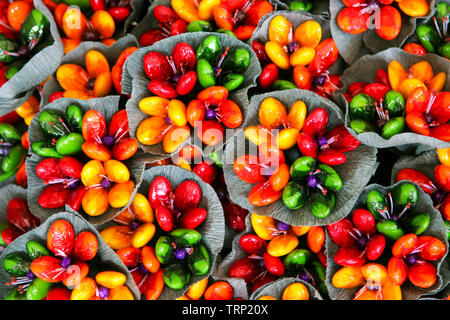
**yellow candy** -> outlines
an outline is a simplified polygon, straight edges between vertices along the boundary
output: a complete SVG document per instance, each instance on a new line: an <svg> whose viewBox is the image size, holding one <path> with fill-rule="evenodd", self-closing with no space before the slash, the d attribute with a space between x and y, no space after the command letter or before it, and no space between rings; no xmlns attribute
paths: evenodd
<svg viewBox="0 0 450 320"><path fill-rule="evenodd" d="M400 85L407 77L407 75L403 67L398 61L394 60L389 63L388 68L388 76L391 87L393 90L398 91L398 89Z"/></svg>
<svg viewBox="0 0 450 320"><path fill-rule="evenodd" d="M154 145L159 143L163 141L165 132L169 129L170 124L168 124L165 118L157 117L152 117L144 120L140 123L137 129L136 133L136 137L141 144L148 145Z"/></svg>
<svg viewBox="0 0 450 320"><path fill-rule="evenodd" d="M294 37L295 41L300 43L300 45L305 47L314 48L320 43L322 36L322 30L320 24L313 20L308 20L297 27L294 33Z"/></svg>
<svg viewBox="0 0 450 320"><path fill-rule="evenodd" d="M428 61L421 61L411 66L409 70L408 71L411 77L419 80L424 83L431 80L434 76L433 69L431 65Z"/></svg>
<svg viewBox="0 0 450 320"><path fill-rule="evenodd" d="M285 150L289 149L294 146L296 145L299 132L296 128L286 128L279 131L277 138L277 144L280 149Z"/></svg>
<svg viewBox="0 0 450 320"><path fill-rule="evenodd" d="M25 119L30 116L34 116L38 111L39 113L39 102L36 97L32 96L30 96L30 98L24 103L20 106L16 108L16 113L21 117Z"/></svg>
<svg viewBox="0 0 450 320"><path fill-rule="evenodd" d="M220 4L220 0L201 0L198 6L198 15L200 20L204 20L207 21L212 19L213 17L213 9Z"/></svg>
<svg viewBox="0 0 450 320"><path fill-rule="evenodd" d="M301 236L309 232L309 230L313 227L307 226L291 226L291 228L294 233L297 237Z"/></svg>
<svg viewBox="0 0 450 320"><path fill-rule="evenodd" d="M105 56L100 52L96 50L90 50L85 54L85 59L86 69L91 77L97 77L101 74L105 72L109 72L110 71L110 67L108 62Z"/></svg>
<svg viewBox="0 0 450 320"><path fill-rule="evenodd" d="M135 184L132 180L130 180L124 183L118 183L113 186L109 191L108 196L109 204L114 208L120 208L126 206L130 200L132 195Z"/></svg>
<svg viewBox="0 0 450 320"><path fill-rule="evenodd" d="M182 127L186 125L187 123L187 110L185 104L181 101L176 99L172 99L169 103L167 109L168 116L170 119L171 123L175 125L175 126Z"/></svg>
<svg viewBox="0 0 450 320"><path fill-rule="evenodd" d="M260 124L265 128L270 129L277 129L281 125L285 124L287 121L287 114L285 106L278 100L272 97L268 97L262 101L261 106L260 104L258 115Z"/></svg>
<svg viewBox="0 0 450 320"><path fill-rule="evenodd" d="M385 284L388 278L387 274L387 270L386 267L380 264L374 263L369 263L361 267L361 272L364 277L367 281L367 282L372 284L372 288L373 287Z"/></svg>
<svg viewBox="0 0 450 320"><path fill-rule="evenodd" d="M81 283L74 288L71 293L71 300L88 300L95 296L97 290L97 286L95 281L91 278L89 277L85 277L81 282Z"/></svg>
<svg viewBox="0 0 450 320"><path fill-rule="evenodd" d="M252 213L251 216L251 222L253 229L257 235L261 238L265 240L272 240L274 237L273 232L277 230L275 226L275 221L272 217L259 215Z"/></svg>
<svg viewBox="0 0 450 320"><path fill-rule="evenodd" d="M191 165L190 165L189 161L184 158L180 157L176 157L175 159L172 159L173 164L174 164L180 167L181 168L185 169L189 171L192 171Z"/></svg>
<svg viewBox="0 0 450 320"><path fill-rule="evenodd" d="M309 292L307 288L304 284L297 282L298 283L293 283L287 286L283 292L282 296L282 300L309 300Z"/></svg>
<svg viewBox="0 0 450 320"><path fill-rule="evenodd" d="M151 96L153 97L147 97L141 100L140 101L138 105L139 109L143 112L151 116L156 116L161 117L163 118L167 116L167 108L170 101L168 99L156 96Z"/></svg>
<svg viewBox="0 0 450 320"><path fill-rule="evenodd" d="M95 281L100 285L110 289L114 288L119 287L125 284L126 280L126 276L123 273L114 271L103 271L96 274Z"/></svg>
<svg viewBox="0 0 450 320"><path fill-rule="evenodd" d="M190 23L200 19L197 12L197 6L194 0L172 0L171 2L173 10L178 14L178 16L187 22Z"/></svg>
<svg viewBox="0 0 450 320"><path fill-rule="evenodd" d="M287 45L292 41L292 24L284 17L280 15L276 15L270 22L268 35L269 37L269 41L274 42L280 45L280 46ZM291 39L288 38L291 37Z"/></svg>
<svg viewBox="0 0 450 320"><path fill-rule="evenodd" d="M108 245L110 247L114 250L118 250L124 248L131 247L132 232L129 226L112 226L106 228L100 232L101 237Z"/></svg>
<svg viewBox="0 0 450 320"><path fill-rule="evenodd" d="M133 295L129 288L127 286L123 285L124 286L117 287L110 289L109 298L111 300L135 300Z"/></svg>
<svg viewBox="0 0 450 320"><path fill-rule="evenodd" d="M261 297L257 299L259 300L277 300L276 298L271 296L265 295L266 296L261 296Z"/></svg>
<svg viewBox="0 0 450 320"><path fill-rule="evenodd" d="M287 70L290 68L290 59L288 54L283 48L280 44L279 44L275 42L269 41L265 43L265 50L267 55L272 62L277 65L280 69Z"/></svg>
<svg viewBox="0 0 450 320"><path fill-rule="evenodd" d="M301 65L305 66L307 65L313 60L315 55L315 51L313 48L307 47L301 47L293 53L290 57L290 62L291 66L296 67L294 66Z"/></svg>
<svg viewBox="0 0 450 320"><path fill-rule="evenodd" d="M334 274L332 278L332 285L337 288L346 289L355 288L364 284L365 280L361 271L361 267L343 267Z"/></svg>
<svg viewBox="0 0 450 320"><path fill-rule="evenodd" d="M275 237L271 240L267 246L267 252L271 255L276 257L280 257L286 255L294 250L298 245L298 239L295 235L288 233L286 234L282 234Z"/></svg>
<svg viewBox="0 0 450 320"><path fill-rule="evenodd" d="M94 96L97 97L103 97L107 95L111 91L112 87L112 80L111 73L109 72L105 72L101 74L95 79L94 87L93 92L94 90Z"/></svg>
<svg viewBox="0 0 450 320"><path fill-rule="evenodd" d="M178 150L181 146L190 136L190 129L188 125L185 125L181 127L173 126L169 129L163 139L163 150L167 153L172 153Z"/></svg>
<svg viewBox="0 0 450 320"><path fill-rule="evenodd" d="M397 1L400 9L406 14L409 16L414 17L422 17L428 14L429 10L430 9L427 1L425 0L403 0L401 1Z"/></svg>
<svg viewBox="0 0 450 320"><path fill-rule="evenodd" d="M81 67L75 64L62 64L57 70L56 74L56 78L58 82L64 90L86 91L86 85L89 79L87 72Z"/></svg>
<svg viewBox="0 0 450 320"><path fill-rule="evenodd" d="M105 171L102 163L98 160L90 160L89 162L84 165L81 174L81 178L82 182L85 186L89 186L99 184L103 179L102 175L103 176L105 175Z"/></svg>
<svg viewBox="0 0 450 320"><path fill-rule="evenodd" d="M450 166L450 148L446 148L442 149L437 148L437 153L440 161L443 165Z"/></svg>
<svg viewBox="0 0 450 320"><path fill-rule="evenodd" d="M263 143L267 143L270 141L271 137L271 133L267 129L257 126L250 126L244 129L244 133L247 139L251 142L256 145L259 145Z"/></svg>
<svg viewBox="0 0 450 320"><path fill-rule="evenodd" d="M109 207L108 198L108 191L103 188L91 188L87 190L82 200L82 207L86 214L93 216L97 216L101 215L106 212Z"/></svg>
<svg viewBox="0 0 450 320"><path fill-rule="evenodd" d="M127 167L122 162L115 160L111 159L106 161L104 166L106 175L108 178L114 182L118 183L122 183L127 182L130 178L130 173Z"/></svg>
<svg viewBox="0 0 450 320"><path fill-rule="evenodd" d="M154 219L154 214L149 202L146 197L142 194L141 193L137 193L134 198L132 204L132 209L138 220L143 223L153 223Z"/></svg>
<svg viewBox="0 0 450 320"><path fill-rule="evenodd" d="M402 295L401 286L395 285L393 285L389 278L385 281L387 282L382 286L382 290L383 300L402 300Z"/></svg>
<svg viewBox="0 0 450 320"><path fill-rule="evenodd" d="M102 39L110 38L113 37L115 30L115 24L114 20L110 14L107 11L103 10L98 10L93 13L90 19L93 29L97 31Z"/></svg>
<svg viewBox="0 0 450 320"><path fill-rule="evenodd" d="M440 72L430 80L427 84L428 90L431 91L440 92L444 89L446 82L447 75L443 72Z"/></svg>
<svg viewBox="0 0 450 320"><path fill-rule="evenodd" d="M152 223L145 223L137 228L134 233L132 237L132 247L136 248L140 248L146 245L153 237L155 233L156 229L155 225Z"/></svg>
<svg viewBox="0 0 450 320"><path fill-rule="evenodd" d="M204 279L199 281L195 283L188 289L186 293L187 297L193 300L199 300L203 295L208 285L208 278L206 278Z"/></svg>
<svg viewBox="0 0 450 320"><path fill-rule="evenodd" d="M408 78L403 81L400 85L397 92L401 93L405 100L409 97L409 96L416 88L421 87L427 89L425 85L419 80L418 79Z"/></svg>
<svg viewBox="0 0 450 320"><path fill-rule="evenodd" d="M184 295L175 299L178 300L183 300L181 301L187 300L191 300L188 296Z"/></svg>

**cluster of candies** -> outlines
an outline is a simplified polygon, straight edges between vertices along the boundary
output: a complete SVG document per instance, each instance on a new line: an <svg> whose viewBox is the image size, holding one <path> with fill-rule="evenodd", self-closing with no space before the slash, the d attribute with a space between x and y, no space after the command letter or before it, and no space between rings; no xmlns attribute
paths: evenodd
<svg viewBox="0 0 450 320"><path fill-rule="evenodd" d="M163 175L153 178L148 193L148 200L142 193L137 193L130 207L117 216L114 220L118 225L108 227L101 231L101 235L105 242L114 250L129 269L141 293L149 300L157 300L165 286L172 289L179 290L185 288L190 282L192 276L201 276L206 274L210 271L211 265L210 254L206 245L202 239L202 234L196 230L205 220L208 214L207 210L199 206L203 194L198 184L192 180L184 180L173 192L171 183ZM150 243L157 233L156 242ZM156 231L155 221L158 227Z"/></svg>
<svg viewBox="0 0 450 320"><path fill-rule="evenodd" d="M154 96L144 98L139 103L139 110L151 116L140 123L137 129L136 136L139 142L145 145L155 145L163 142L163 150L167 153L174 153L190 136L190 126L196 129L196 134L206 146L215 146L223 140L224 132L224 127L233 129L239 127L244 119L239 105L229 98L229 93L239 87L244 81L244 73L250 62L250 53L244 48L237 48L223 47L218 37L212 35L205 38L195 51L188 43L180 42L175 45L170 56L165 56L157 51L151 51L144 56L143 63L145 72L150 80L148 88ZM203 88L187 105L182 101L176 98L197 92L195 88L197 83Z"/></svg>
<svg viewBox="0 0 450 320"><path fill-rule="evenodd" d="M24 0L12 1L2 0L0 3L0 87L10 79L37 53L54 42L50 34L50 23L46 16L40 11L34 8L33 1Z"/></svg>
<svg viewBox="0 0 450 320"><path fill-rule="evenodd" d="M187 1L181 0L171 0L171 8L161 5L154 7L153 16L159 23L158 28L154 29L148 30L141 35L139 41L142 46L148 46L162 39L181 34L186 32L211 31L228 34L237 38L243 41L250 39L260 20L263 16L273 11L273 6L269 1L263 0L203 0L199 1L191 0Z"/></svg>
<svg viewBox="0 0 450 320"><path fill-rule="evenodd" d="M375 1L363 0L343 0L345 7L339 13L337 17L337 24L342 31L351 34L357 35L365 32L369 29L371 21L370 17L375 13L377 15L375 23L379 23L379 27L375 28L377 35L384 40L395 40L400 33L402 28L402 16L400 11L404 13L407 17L425 17L430 11L428 1L424 0L394 0L379 0ZM395 7L396 2L400 10Z"/></svg>
<svg viewBox="0 0 450 320"><path fill-rule="evenodd" d="M338 90L340 86L340 75L329 75L329 69L335 62L339 56L339 52L333 39L329 38L322 41L322 26L314 20L308 20L300 24L294 31L292 23L282 15L277 15L271 19L268 32L268 41L264 44L256 40L252 41L252 47L257 55L260 62L264 67L259 78L259 84L263 90L270 88L277 90L281 90L298 88L312 91L327 98L332 97L334 91Z"/></svg>
<svg viewBox="0 0 450 320"><path fill-rule="evenodd" d="M358 134L366 132L377 132L385 139L389 139L396 135L409 130L420 135L429 136L445 141L450 141L450 126L448 122L450 118L449 102L450 98L450 91L443 91L447 75L443 72L434 75L433 69L429 62L425 60L414 64L406 71L398 61L394 60L389 63L387 71L381 68L376 72L375 83L355 82L348 87L346 98L349 102L349 113L351 120L350 127Z"/></svg>
<svg viewBox="0 0 450 320"><path fill-rule="evenodd" d="M277 99L270 97L263 100L259 108L259 126L249 126L244 130L246 138L252 143L258 146L258 155L244 155L239 157L234 161L233 168L236 175L242 180L251 184L256 184L251 190L248 196L249 203L255 206L265 206L273 203L281 198L285 206L293 210L299 209L309 202L310 211L313 215L319 218L327 217L333 210L335 205L335 192L342 188L343 183L338 173L333 167L345 163L346 159L345 152L351 151L357 148L360 142L351 136L343 125L328 129L328 112L323 108L316 108L308 114L306 104L302 101L295 101L288 114L285 106Z"/></svg>
<svg viewBox="0 0 450 320"><path fill-rule="evenodd" d="M379 300L402 300L402 286L409 283L418 288L430 288L436 283L438 271L434 262L439 260L445 256L447 248L443 241L434 236L426 235L431 221L430 214L414 211L418 198L417 187L411 183L405 182L386 194L374 189L368 192L365 200L366 208L360 208L353 211L351 218L345 218L333 224L327 226L328 233L333 242L339 247L333 258L335 263L342 267L333 275L331 280L334 287L342 289L360 288L355 295L354 300L360 300L372 299Z"/></svg>
<svg viewBox="0 0 450 320"><path fill-rule="evenodd" d="M52 223L46 235L46 246L37 241L31 240L26 243L26 252L20 251L7 254L3 260L3 268L11 277L11 281L5 284L14 288L7 295L5 300L134 300L133 294L126 285L126 275L117 271L107 271L95 272L90 264L97 256L98 242L96 235L89 231L84 231L76 234L71 223L62 219Z"/></svg>
<svg viewBox="0 0 450 320"><path fill-rule="evenodd" d="M135 186L134 181L130 179L129 167L122 162L131 158L136 153L138 148L136 139L129 137L127 113L123 110L116 113L112 116L108 127L105 119L99 111L93 109L83 112L79 106L73 104L67 107L65 115L53 110L43 110L39 116L39 127L47 140L34 142L31 147L35 153L45 158L38 163L35 169L37 175L46 186L39 195L38 202L41 207L48 209L60 208L69 205L73 210L78 211L82 208L85 213L91 216L98 216L104 214L110 206L114 208L121 208L128 204ZM79 160L78 156L83 154L88 157L87 161Z"/></svg>
<svg viewBox="0 0 450 320"><path fill-rule="evenodd" d="M436 12L432 19L426 24L422 24L417 27L416 32L420 44L414 42L408 43L403 47L404 50L411 53L421 55L428 53L436 53L443 57L450 59L450 45L448 33L448 28L450 16L450 8L448 4L444 2L439 2L436 7Z"/></svg>
<svg viewBox="0 0 450 320"><path fill-rule="evenodd" d="M239 247L247 256L233 262L228 270L228 276L232 278L242 278L249 285L251 293L266 284L286 276L295 277L314 285L326 296L327 290L325 283L326 256L324 252L325 232L323 227L300 227L292 226L267 216L261 216L251 213L251 232L242 235L239 240Z"/></svg>

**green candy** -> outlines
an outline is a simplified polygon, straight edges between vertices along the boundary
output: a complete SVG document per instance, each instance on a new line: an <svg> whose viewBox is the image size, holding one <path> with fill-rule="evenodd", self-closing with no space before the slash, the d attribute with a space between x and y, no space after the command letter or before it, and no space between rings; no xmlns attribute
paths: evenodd
<svg viewBox="0 0 450 320"><path fill-rule="evenodd" d="M40 113L39 120L39 124L43 132L48 135L54 137L58 138L66 134L67 132L65 128L59 119L62 119L62 116L58 112L51 110L45 110Z"/></svg>
<svg viewBox="0 0 450 320"><path fill-rule="evenodd" d="M216 152L212 152L209 156L210 158L214 163L214 164L221 168L223 167L222 156L221 152L219 151L214 151Z"/></svg>
<svg viewBox="0 0 450 320"><path fill-rule="evenodd" d="M414 233L417 235L419 235L426 231L430 224L431 220L430 215L426 213L417 213L415 214L407 217L401 221L406 233Z"/></svg>
<svg viewBox="0 0 450 320"><path fill-rule="evenodd" d="M446 42L438 47L438 53L442 56L448 59L450 59L450 42Z"/></svg>
<svg viewBox="0 0 450 320"><path fill-rule="evenodd" d="M446 16L450 14L450 5L444 2L439 2L436 7L436 17L439 21L446 17Z"/></svg>
<svg viewBox="0 0 450 320"><path fill-rule="evenodd" d="M212 26L208 21L201 20L197 20L188 24L187 29L186 27L186 32L211 32L213 31L213 27Z"/></svg>
<svg viewBox="0 0 450 320"><path fill-rule="evenodd" d="M232 91L238 88L244 81L244 76L241 74L229 73L223 77L223 82L222 80L223 85L228 91Z"/></svg>
<svg viewBox="0 0 450 320"><path fill-rule="evenodd" d="M171 231L169 235L174 239L176 243L185 246L192 246L198 244L201 240L201 235L198 231L191 229L183 228L179 228L172 231Z"/></svg>
<svg viewBox="0 0 450 320"><path fill-rule="evenodd" d="M14 142L21 141L21 136L17 129L13 126L11 124L5 123L0 123L0 136L4 142Z"/></svg>
<svg viewBox="0 0 450 320"><path fill-rule="evenodd" d="M8 245L4 240L1 235L1 234L3 231L5 229L9 227L8 225L0 224L0 246L5 247L9 246Z"/></svg>
<svg viewBox="0 0 450 320"><path fill-rule="evenodd" d="M318 176L322 185L328 189L330 190L337 191L341 189L343 185L342 180L336 170L331 167L331 166L323 164L319 164L318 168L322 171L318 174Z"/></svg>
<svg viewBox="0 0 450 320"><path fill-rule="evenodd" d="M444 222L446 230L447 236L447 240L450 240L450 222L449 220L445 220Z"/></svg>
<svg viewBox="0 0 450 320"><path fill-rule="evenodd" d="M82 130L83 111L77 106L72 104L67 108L66 113L68 121L68 123L70 127L73 131L81 132Z"/></svg>
<svg viewBox="0 0 450 320"><path fill-rule="evenodd" d="M385 221L380 221L376 223L376 227L378 231L379 232L384 235L390 239L395 241L397 240L404 235L404 233L402 229L397 222L396 222L392 220L383 220Z"/></svg>
<svg viewBox="0 0 450 320"><path fill-rule="evenodd" d="M20 37L23 44L26 45L32 41L39 42L43 36L49 35L50 31L50 23L48 19L42 14L42 12L36 9L32 9L25 20L22 24L20 30Z"/></svg>
<svg viewBox="0 0 450 320"><path fill-rule="evenodd" d="M44 141L38 141L31 144L32 151L39 155L44 157L57 158L62 158L63 156L56 151L55 147L52 146L48 143Z"/></svg>
<svg viewBox="0 0 450 320"><path fill-rule="evenodd" d="M282 200L285 206L291 209L296 210L302 208L306 203L307 197L307 193L306 188L302 185L294 181L292 181L287 184L283 190L282 196Z"/></svg>
<svg viewBox="0 0 450 320"><path fill-rule="evenodd" d="M82 144L85 142L83 136L79 133L73 132L59 138L56 144L56 152L57 152L63 156L76 154L82 151Z"/></svg>
<svg viewBox="0 0 450 320"><path fill-rule="evenodd" d="M440 39L439 35L432 27L428 25L423 24L419 26L418 26L416 30L417 35L421 44L428 51L426 52L434 53L439 45L441 40Z"/></svg>
<svg viewBox="0 0 450 320"><path fill-rule="evenodd" d="M360 134L366 132L374 132L377 130L376 127L367 121L363 120L356 119L351 121L350 126L356 133L356 134Z"/></svg>
<svg viewBox="0 0 450 320"><path fill-rule="evenodd" d="M28 288L26 292L26 299L29 300L40 300L46 297L48 292L49 292L53 285L52 283L42 280L39 278L35 278L31 284Z"/></svg>
<svg viewBox="0 0 450 320"><path fill-rule="evenodd" d="M161 236L155 245L155 254L158 260L161 264L165 264L169 262L172 259L173 255L172 239L166 236Z"/></svg>
<svg viewBox="0 0 450 320"><path fill-rule="evenodd" d="M32 260L34 260L42 256L50 256L51 254L49 250L46 247L35 241L28 241L26 244L26 248L29 256L30 256Z"/></svg>
<svg viewBox="0 0 450 320"><path fill-rule="evenodd" d="M418 191L415 185L408 183L404 183L399 185L398 185L393 189L392 194L393 199L394 207L399 213L404 210L407 205L409 205L409 209L413 208L417 204L418 198Z"/></svg>
<svg viewBox="0 0 450 320"><path fill-rule="evenodd" d="M313 6L313 4L309 1L292 1L288 3L289 11L294 11L309 12L312 10Z"/></svg>
<svg viewBox="0 0 450 320"><path fill-rule="evenodd" d="M168 267L164 269L164 274L163 276L165 284L170 288L175 290L179 290L184 288L189 282L191 278L191 273L187 270L186 270L184 266L177 264L173 264Z"/></svg>
<svg viewBox="0 0 450 320"><path fill-rule="evenodd" d="M315 167L316 163L315 159L309 156L303 156L294 161L290 168L290 176L295 179L301 179L306 177L310 172L315 170Z"/></svg>
<svg viewBox="0 0 450 320"><path fill-rule="evenodd" d="M284 90L295 89L297 88L295 84L289 81L285 80L275 80L272 85L273 89L276 90Z"/></svg>
<svg viewBox="0 0 450 320"><path fill-rule="evenodd" d="M211 65L215 63L221 53L221 45L219 40L216 36L212 35L211 35L207 37L206 37L197 49L196 54L196 59L197 61L201 59L206 59Z"/></svg>
<svg viewBox="0 0 450 320"><path fill-rule="evenodd" d="M335 206L335 195L333 191L329 191L324 195L320 192L315 192L310 196L309 201L310 210L313 215L318 218L325 218L331 213Z"/></svg>
<svg viewBox="0 0 450 320"><path fill-rule="evenodd" d="M389 90L386 94L383 101L383 106L385 110L388 110L389 114L390 117L401 116L404 114L405 106L405 101L402 95L398 92L394 90Z"/></svg>
<svg viewBox="0 0 450 320"><path fill-rule="evenodd" d="M15 288L10 291L9 292L5 298L5 300L27 300L26 297L26 293L20 293L18 289L19 288Z"/></svg>
<svg viewBox="0 0 450 320"><path fill-rule="evenodd" d="M358 119L365 120L369 122L373 121L375 113L375 100L370 96L366 94L358 94L354 96L349 105L350 117L353 120Z"/></svg>
<svg viewBox="0 0 450 320"><path fill-rule="evenodd" d="M216 80L213 68L211 64L206 59L202 58L197 61L197 69L198 81L202 87L207 88L215 85L216 84Z"/></svg>
<svg viewBox="0 0 450 320"><path fill-rule="evenodd" d="M13 176L16 172L14 169L13 171L5 172L0 172L0 182L3 181L4 181Z"/></svg>
<svg viewBox="0 0 450 320"><path fill-rule="evenodd" d="M188 258L188 266L193 275L197 275L199 276L207 274L209 272L211 265L210 257L207 248L202 244L193 248L193 252Z"/></svg>
<svg viewBox="0 0 450 320"><path fill-rule="evenodd" d="M231 31L226 29L220 28L221 29L217 29L216 32L218 33L222 33L233 37L237 39L236 35Z"/></svg>
<svg viewBox="0 0 450 320"><path fill-rule="evenodd" d="M380 215L379 210L384 210L385 207L387 207L387 202L385 197L379 191L375 190L370 190L366 197L366 204L368 209L372 214L377 221L381 220L382 218L381 213Z"/></svg>
<svg viewBox="0 0 450 320"><path fill-rule="evenodd" d="M386 122L381 131L381 136L385 139L389 139L395 135L404 132L406 127L406 122L404 117L400 116L399 117L395 117Z"/></svg>
<svg viewBox="0 0 450 320"><path fill-rule="evenodd" d="M22 163L24 159L26 156L26 150L20 145L16 145L10 149L9 154L3 158L2 166L1 167L3 172L15 172L19 167Z"/></svg>
<svg viewBox="0 0 450 320"><path fill-rule="evenodd" d="M0 62L6 63L10 63L17 59L17 57L12 55L7 54L7 52L14 53L16 53L19 48L18 44L12 40L11 40L4 35L5 34L0 34Z"/></svg>
<svg viewBox="0 0 450 320"><path fill-rule="evenodd" d="M20 71L25 64L27 62L23 61L15 61L8 65L8 68L6 72L5 71L5 76L7 79L11 79L16 73Z"/></svg>
<svg viewBox="0 0 450 320"><path fill-rule="evenodd" d="M72 5L80 7L81 10L84 11L90 9L90 4L89 0L62 0L62 2L70 6Z"/></svg>
<svg viewBox="0 0 450 320"><path fill-rule="evenodd" d="M30 269L31 260L26 254L21 252L11 253L4 258L3 265L6 272L15 277L22 277L27 275Z"/></svg>
<svg viewBox="0 0 450 320"><path fill-rule="evenodd" d="M222 64L222 68L227 71L244 72L247 68L250 62L250 52L243 48L231 48L228 53L225 57Z"/></svg>
<svg viewBox="0 0 450 320"><path fill-rule="evenodd" d="M295 249L295 250L289 253L285 258L283 262L286 268L291 269L297 269L297 267L304 266L309 260L311 256L311 252L309 250L305 249Z"/></svg>

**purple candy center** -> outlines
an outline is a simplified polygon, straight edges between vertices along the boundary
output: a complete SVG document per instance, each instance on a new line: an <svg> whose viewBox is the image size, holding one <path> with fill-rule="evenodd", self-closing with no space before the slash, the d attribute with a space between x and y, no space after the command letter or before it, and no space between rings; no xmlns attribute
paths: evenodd
<svg viewBox="0 0 450 320"><path fill-rule="evenodd" d="M63 268L67 268L69 267L71 263L71 259L68 257L64 257L61 261L61 265Z"/></svg>
<svg viewBox="0 0 450 320"><path fill-rule="evenodd" d="M140 223L136 221L132 221L129 226L131 227L129 228L133 231L134 231L139 227Z"/></svg>
<svg viewBox="0 0 450 320"><path fill-rule="evenodd" d="M27 278L29 279L33 279L36 278L35 274L30 270L27 274Z"/></svg>
<svg viewBox="0 0 450 320"><path fill-rule="evenodd" d="M365 248L366 244L367 244L368 240L365 236L361 236L357 241L357 245L362 249Z"/></svg>
<svg viewBox="0 0 450 320"><path fill-rule="evenodd" d="M186 257L186 253L185 249L179 248L177 248L174 253L176 259L181 260L182 260Z"/></svg>
<svg viewBox="0 0 450 320"><path fill-rule="evenodd" d="M417 261L417 255L415 254L409 254L406 258L406 262L411 265L415 264Z"/></svg>
<svg viewBox="0 0 450 320"><path fill-rule="evenodd" d="M317 138L317 142L319 146L319 147L323 147L322 146L327 144L328 142L328 140L324 137L322 136Z"/></svg>
<svg viewBox="0 0 450 320"><path fill-rule="evenodd" d="M215 111L211 109L208 109L206 112L205 117L208 119L213 119L215 116Z"/></svg>
<svg viewBox="0 0 450 320"><path fill-rule="evenodd" d="M307 183L309 187L313 188L317 187L318 183L318 179L313 175L309 175L307 179Z"/></svg>
<svg viewBox="0 0 450 320"><path fill-rule="evenodd" d="M289 225L283 222L279 221L277 224L277 229L281 231L287 231L289 229Z"/></svg>
<svg viewBox="0 0 450 320"><path fill-rule="evenodd" d="M98 290L99 294L99 297L103 299L107 297L109 294L109 289L105 287L101 286Z"/></svg>
<svg viewBox="0 0 450 320"><path fill-rule="evenodd" d="M111 180L107 179L103 179L101 183L102 187L107 188L111 187Z"/></svg>
<svg viewBox="0 0 450 320"><path fill-rule="evenodd" d="M325 76L324 76L318 75L320 76L316 76L313 80L314 85L320 87L322 87L325 83L326 79Z"/></svg>
<svg viewBox="0 0 450 320"><path fill-rule="evenodd" d="M140 265L139 263L139 271L144 274L145 274L149 273L148 269L141 263Z"/></svg>
<svg viewBox="0 0 450 320"><path fill-rule="evenodd" d="M445 192L441 190L437 190L431 194L431 197L435 206L441 203L444 199L446 194Z"/></svg>
<svg viewBox="0 0 450 320"><path fill-rule="evenodd" d="M109 135L106 135L102 140L103 144L109 147L112 147L110 146L114 145L115 140L113 136Z"/></svg>

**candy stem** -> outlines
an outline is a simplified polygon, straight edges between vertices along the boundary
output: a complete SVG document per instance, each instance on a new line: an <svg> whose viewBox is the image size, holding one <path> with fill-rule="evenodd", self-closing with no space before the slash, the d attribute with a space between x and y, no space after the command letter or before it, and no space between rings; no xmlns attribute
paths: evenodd
<svg viewBox="0 0 450 320"><path fill-rule="evenodd" d="M441 33L436 17L433 17L433 21L437 32L438 33L440 38L441 38L442 40L443 36Z"/></svg>
<svg viewBox="0 0 450 320"><path fill-rule="evenodd" d="M400 219L405 212L410 208L411 204L409 201L408 203L402 211L398 216L398 219Z"/></svg>

